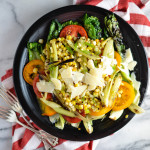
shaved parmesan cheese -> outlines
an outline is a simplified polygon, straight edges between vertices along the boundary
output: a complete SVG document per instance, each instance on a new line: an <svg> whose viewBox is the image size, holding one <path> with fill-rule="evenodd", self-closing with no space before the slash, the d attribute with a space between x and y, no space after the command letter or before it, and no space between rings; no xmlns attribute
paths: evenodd
<svg viewBox="0 0 150 150"><path fill-rule="evenodd" d="M47 82L44 80L40 80L40 82L37 82L36 85L39 91L42 92L52 93L55 87L53 83L51 82Z"/></svg>
<svg viewBox="0 0 150 150"><path fill-rule="evenodd" d="M101 78L102 78L102 74L103 72L101 68L92 68L94 69L90 69L90 74L96 77Z"/></svg>
<svg viewBox="0 0 150 150"><path fill-rule="evenodd" d="M90 70L91 69L95 68L94 63L92 59L90 59L89 61L88 59L87 66Z"/></svg>
<svg viewBox="0 0 150 150"><path fill-rule="evenodd" d="M70 93L74 90L74 86L70 85L69 84L67 91L67 92L71 92Z"/></svg>
<svg viewBox="0 0 150 150"><path fill-rule="evenodd" d="M115 59L106 57L104 56L103 55L101 60L102 64L101 67L103 70L103 74L110 75L114 72L113 68L111 67L117 64L117 61Z"/></svg>
<svg viewBox="0 0 150 150"><path fill-rule="evenodd" d="M126 50L125 56L123 60L124 63L128 63L132 61L133 61L133 58L130 47L129 49Z"/></svg>
<svg viewBox="0 0 150 150"><path fill-rule="evenodd" d="M72 85L73 85L73 79L71 78L63 78L64 81L67 86Z"/></svg>
<svg viewBox="0 0 150 150"><path fill-rule="evenodd" d="M55 87L56 88L54 89L61 90L61 81L60 80L55 78L51 78L51 80Z"/></svg>
<svg viewBox="0 0 150 150"><path fill-rule="evenodd" d="M137 62L136 61L132 61L128 63L128 68L130 71L134 70L135 65L136 67Z"/></svg>
<svg viewBox="0 0 150 150"><path fill-rule="evenodd" d="M72 78L72 68L70 67L67 68L62 70L60 70L61 76L63 79L66 78Z"/></svg>
<svg viewBox="0 0 150 150"><path fill-rule="evenodd" d="M81 85L83 86L74 87L72 88L71 99L75 98L75 97L80 95L86 90L87 86L85 85Z"/></svg>
<svg viewBox="0 0 150 150"><path fill-rule="evenodd" d="M88 87L88 91L90 91L95 90L96 86L97 85L89 85Z"/></svg>
<svg viewBox="0 0 150 150"><path fill-rule="evenodd" d="M84 83L88 84L86 85L100 86L104 86L104 84L101 80L100 78L99 80L99 78L88 73L86 73L84 79Z"/></svg>
<svg viewBox="0 0 150 150"><path fill-rule="evenodd" d="M79 83L77 82L82 81L84 74L77 71L76 72L72 72L73 78L74 83Z"/></svg>

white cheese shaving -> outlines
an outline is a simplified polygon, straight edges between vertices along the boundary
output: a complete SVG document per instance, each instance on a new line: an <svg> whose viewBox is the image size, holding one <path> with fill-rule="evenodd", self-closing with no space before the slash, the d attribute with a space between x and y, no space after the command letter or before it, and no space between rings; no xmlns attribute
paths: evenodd
<svg viewBox="0 0 150 150"><path fill-rule="evenodd" d="M84 74L77 71L76 72L72 72L73 78L74 83L78 83L80 80L81 82L84 76Z"/></svg>
<svg viewBox="0 0 150 150"><path fill-rule="evenodd" d="M112 67L117 64L117 61L115 59L106 57L104 56L102 56L101 63L102 61L102 65L98 66L101 67L103 70L103 74L107 75L111 75L114 71Z"/></svg>
<svg viewBox="0 0 150 150"><path fill-rule="evenodd" d="M80 95L86 90L87 86L88 85L81 85L83 86L74 87L72 88L71 99L75 98L75 97Z"/></svg>
<svg viewBox="0 0 150 150"><path fill-rule="evenodd" d="M54 89L61 90L61 81L60 80L55 78L51 78L51 80L55 87L56 88Z"/></svg>
<svg viewBox="0 0 150 150"><path fill-rule="evenodd" d="M86 85L100 86L104 86L104 82L100 79L98 77L94 76L89 73L86 73L84 79L84 83L88 84Z"/></svg>
<svg viewBox="0 0 150 150"><path fill-rule="evenodd" d="M73 79L71 78L63 78L64 81L67 86L72 85L73 85Z"/></svg>
<svg viewBox="0 0 150 150"><path fill-rule="evenodd" d="M125 56L123 60L124 63L128 63L132 61L133 61L133 58L130 47L129 49L126 50Z"/></svg>
<svg viewBox="0 0 150 150"><path fill-rule="evenodd" d="M61 70L60 71L61 76L63 79L66 78L72 78L72 69L73 68L69 67L68 68Z"/></svg>
<svg viewBox="0 0 150 150"><path fill-rule="evenodd" d="M128 68L130 71L134 70L135 65L136 67L137 62L136 61L132 61L128 63Z"/></svg>
<svg viewBox="0 0 150 150"><path fill-rule="evenodd" d="M97 85L89 85L88 87L88 91L90 91L95 90L96 86Z"/></svg>
<svg viewBox="0 0 150 150"><path fill-rule="evenodd" d="M44 80L40 80L40 81L36 83L36 85L39 91L42 92L52 93L55 87L53 83L51 82L47 82Z"/></svg>

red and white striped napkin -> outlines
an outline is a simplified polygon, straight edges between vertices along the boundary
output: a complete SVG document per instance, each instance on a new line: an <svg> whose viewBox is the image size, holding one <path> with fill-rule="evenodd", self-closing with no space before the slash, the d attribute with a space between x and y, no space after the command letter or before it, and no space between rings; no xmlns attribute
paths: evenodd
<svg viewBox="0 0 150 150"><path fill-rule="evenodd" d="M150 22L144 14L143 15L142 9L146 4L150 0L98 0L74 0L74 4L79 4L92 5L99 6L114 12L120 16L130 24L134 29L137 33L141 39L144 46L146 50L149 62L149 66L150 64ZM43 143L37 138L35 134L21 126L17 124L14 124L12 128L13 128L12 133L12 150L22 150L22 149L26 150L30 150L37 149L43 147ZM96 149L97 143L98 145L99 140L83 142L78 142L61 139L59 139L59 143L55 147L55 149L60 150L92 150ZM13 93L15 94L15 93L13 85L12 73L12 69L8 70L7 70L5 75L1 78L2 84ZM20 117L20 122L21 120L24 124L23 118ZM38 128L33 122L32 123L36 128ZM27 118L30 120L28 116Z"/></svg>

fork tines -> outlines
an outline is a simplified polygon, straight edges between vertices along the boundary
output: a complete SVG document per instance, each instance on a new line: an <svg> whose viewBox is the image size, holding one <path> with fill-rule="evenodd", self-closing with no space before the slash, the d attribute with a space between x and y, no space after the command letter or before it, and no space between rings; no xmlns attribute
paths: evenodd
<svg viewBox="0 0 150 150"><path fill-rule="evenodd" d="M10 91L5 89L1 86L0 87L0 95L4 100L5 102L11 106L15 103L13 102L18 102L17 96L16 98Z"/></svg>

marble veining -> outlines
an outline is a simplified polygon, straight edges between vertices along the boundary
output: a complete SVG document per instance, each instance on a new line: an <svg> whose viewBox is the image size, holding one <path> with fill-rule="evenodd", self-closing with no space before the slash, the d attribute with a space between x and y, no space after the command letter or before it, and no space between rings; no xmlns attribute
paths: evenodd
<svg viewBox="0 0 150 150"><path fill-rule="evenodd" d="M6 70L12 67L14 57L16 49L22 37L26 31L37 19L45 14L50 11L63 6L72 4L72 0L56 0L58 1L46 0L43 1L39 0L11 0L0 0L0 78L4 74ZM136 115L127 125L113 135L107 137L97 141L97 146L93 148L96 150L110 150L108 149L115 150L149 150L150 148L150 91L150 87L149 85L146 95L142 104L142 108L144 108L146 112L140 115ZM12 135L11 134L12 130L11 125L12 124L0 119L0 149L5 150L10 150L12 145L11 140ZM147 16L150 20L150 4L149 4L142 10ZM149 84L150 86L150 82L149 80ZM1 106L1 101L0 104Z"/></svg>

